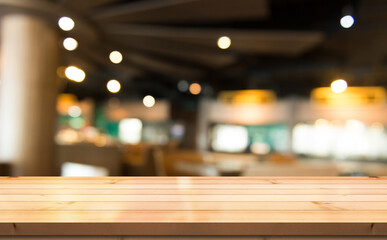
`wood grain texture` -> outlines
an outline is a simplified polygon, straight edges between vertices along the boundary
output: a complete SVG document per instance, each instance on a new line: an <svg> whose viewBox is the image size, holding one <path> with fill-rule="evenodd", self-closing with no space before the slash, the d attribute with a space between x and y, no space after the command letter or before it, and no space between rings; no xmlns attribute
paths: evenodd
<svg viewBox="0 0 387 240"><path fill-rule="evenodd" d="M1 177L0 182L0 235L6 236L39 235L103 235L107 236L122 235L151 235L170 236L177 235L196 236L200 235L207 236L225 235L244 236L253 235L257 236L270 235L284 236L293 235L342 235L387 236L387 177L306 177L196 177L123 177L89 178L70 177L66 178L44 177Z"/></svg>

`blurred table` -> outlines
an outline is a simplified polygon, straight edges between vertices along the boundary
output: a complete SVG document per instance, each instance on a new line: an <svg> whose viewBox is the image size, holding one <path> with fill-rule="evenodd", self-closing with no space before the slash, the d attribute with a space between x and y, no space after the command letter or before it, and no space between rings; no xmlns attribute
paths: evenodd
<svg viewBox="0 0 387 240"><path fill-rule="evenodd" d="M383 163L362 161L336 160L309 159L303 160L299 159L291 163L278 163L266 161L250 163L246 165L241 173L242 176L335 176L348 175L377 176L387 176L387 164Z"/></svg>
<svg viewBox="0 0 387 240"><path fill-rule="evenodd" d="M337 165L327 161L301 161L299 160L291 163L284 163L262 162L258 162L248 165L244 170L241 175L246 176L340 176L340 170Z"/></svg>
<svg viewBox="0 0 387 240"><path fill-rule="evenodd" d="M0 239L10 239L10 235L17 237L12 239L153 239L181 239L181 236L192 236L188 239L329 239L329 236L341 236L340 239L387 239L387 177L220 177L139 177L69 178L41 177L2 177L0 181ZM149 238L143 238L139 236L154 236Z"/></svg>

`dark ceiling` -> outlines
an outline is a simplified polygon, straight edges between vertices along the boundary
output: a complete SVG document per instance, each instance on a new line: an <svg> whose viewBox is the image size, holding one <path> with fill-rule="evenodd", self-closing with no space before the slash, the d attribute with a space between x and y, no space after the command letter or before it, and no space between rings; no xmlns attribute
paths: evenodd
<svg viewBox="0 0 387 240"><path fill-rule="evenodd" d="M87 75L86 79L82 84L69 82L64 91L74 93L81 97L92 97L98 100L103 100L113 95L106 91L106 82L113 77L122 83L122 90L116 95L120 98L138 98L148 94L174 101L192 100L198 97L177 90L177 82L184 79L190 82L200 82L204 87L203 95L216 96L217 91L233 89L273 89L280 97L293 95L308 96L313 87L328 86L333 79L340 78L346 79L350 85L372 85L387 86L387 1L375 0L370 1L326 0L145 0L128 1L116 0L58 0L54 1L32 0L19 0L23 2L34 2L41 7L36 11L52 20L56 25L57 18L64 14L73 18L76 23L75 29L69 32L61 32L62 37L71 36L78 40L79 48L72 52L64 51L63 65L76 65L84 69ZM350 12L355 18L354 27L347 29L342 28L339 23L341 17ZM117 65L111 63L107 57L112 50L120 50L124 56L124 61ZM216 41L222 35L230 36L232 43L231 48L224 50L218 49ZM10 0L0 0L0 4Z"/></svg>

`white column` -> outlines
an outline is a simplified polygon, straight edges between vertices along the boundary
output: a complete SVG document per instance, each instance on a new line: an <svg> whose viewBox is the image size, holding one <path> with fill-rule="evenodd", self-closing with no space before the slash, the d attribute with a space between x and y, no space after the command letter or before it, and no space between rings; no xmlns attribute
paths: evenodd
<svg viewBox="0 0 387 240"><path fill-rule="evenodd" d="M58 44L58 37L55 29L48 25L44 20L34 16L16 14L4 16L1 20L0 61L0 162L10 162L14 170L14 175L34 176L39 175L54 175L54 142L56 97L58 92L56 71L58 64L59 49Z"/></svg>

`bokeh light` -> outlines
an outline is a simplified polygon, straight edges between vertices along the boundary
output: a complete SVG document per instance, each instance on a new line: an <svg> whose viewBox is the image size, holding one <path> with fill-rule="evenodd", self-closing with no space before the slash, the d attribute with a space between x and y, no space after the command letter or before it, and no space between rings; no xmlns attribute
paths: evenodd
<svg viewBox="0 0 387 240"><path fill-rule="evenodd" d="M82 113L82 111L80 107L79 106L73 105L74 106L70 106L68 110L68 115L75 118L76 117L80 117Z"/></svg>
<svg viewBox="0 0 387 240"><path fill-rule="evenodd" d="M336 93L340 93L344 92L347 88L347 83L346 81L342 79L337 79L339 80L336 80L331 83L331 87L332 91Z"/></svg>
<svg viewBox="0 0 387 240"><path fill-rule="evenodd" d="M73 38L69 37L65 39L64 38L63 44L64 48L69 51L72 51L76 49L78 45L78 42Z"/></svg>
<svg viewBox="0 0 387 240"><path fill-rule="evenodd" d="M122 63L123 58L122 54L118 51L112 51L109 56L109 58L112 63L119 64L121 61Z"/></svg>
<svg viewBox="0 0 387 240"><path fill-rule="evenodd" d="M63 30L65 31L69 31L73 29L75 25L74 21L71 18L67 17L61 17L58 22L59 27Z"/></svg>
<svg viewBox="0 0 387 240"><path fill-rule="evenodd" d="M155 98L153 96L149 95L148 95L144 97L143 100L143 104L147 107L153 107L155 104Z"/></svg>
<svg viewBox="0 0 387 240"><path fill-rule="evenodd" d="M196 95L200 94L200 93L202 89L200 84L198 83L192 83L189 88L190 93L194 95Z"/></svg>
<svg viewBox="0 0 387 240"><path fill-rule="evenodd" d="M231 44L231 40L230 38L226 36L223 36L219 38L217 42L219 48L224 49L225 49L229 48Z"/></svg>
<svg viewBox="0 0 387 240"><path fill-rule="evenodd" d="M74 66L70 66L66 68L65 73L65 74L67 78L76 82L81 82L85 79L86 75L84 71L83 70L78 68Z"/></svg>
<svg viewBox="0 0 387 240"><path fill-rule="evenodd" d="M113 79L109 81L108 80L107 87L108 91L110 91L112 93L116 93L120 91L121 87L120 83L117 80Z"/></svg>
<svg viewBox="0 0 387 240"><path fill-rule="evenodd" d="M344 28L348 28L352 27L355 21L353 17L354 16L348 15L346 15L342 17L340 21L341 26Z"/></svg>
<svg viewBox="0 0 387 240"><path fill-rule="evenodd" d="M177 85L178 90L182 92L186 92L187 91L189 87L189 83L185 80L180 80Z"/></svg>

